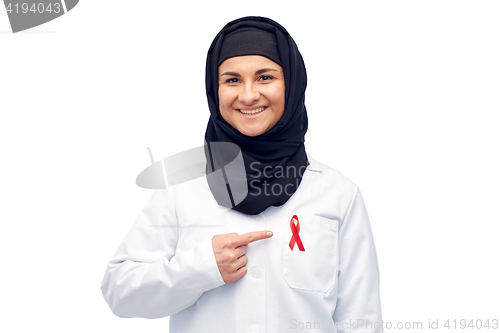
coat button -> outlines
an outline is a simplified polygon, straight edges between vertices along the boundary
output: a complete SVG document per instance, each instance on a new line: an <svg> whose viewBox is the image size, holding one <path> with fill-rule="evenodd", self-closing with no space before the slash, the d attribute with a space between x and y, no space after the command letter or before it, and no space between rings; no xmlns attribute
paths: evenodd
<svg viewBox="0 0 500 333"><path fill-rule="evenodd" d="M257 279L261 277L262 276L262 272L259 268L255 268L253 269L252 269L250 273L252 277Z"/></svg>
<svg viewBox="0 0 500 333"><path fill-rule="evenodd" d="M260 333L261 331L261 329L259 325L258 324L254 324L250 326L247 330L248 333Z"/></svg>
<svg viewBox="0 0 500 333"><path fill-rule="evenodd" d="M253 216L254 221L257 221L258 222L263 220L264 218L263 214L261 213L258 214Z"/></svg>

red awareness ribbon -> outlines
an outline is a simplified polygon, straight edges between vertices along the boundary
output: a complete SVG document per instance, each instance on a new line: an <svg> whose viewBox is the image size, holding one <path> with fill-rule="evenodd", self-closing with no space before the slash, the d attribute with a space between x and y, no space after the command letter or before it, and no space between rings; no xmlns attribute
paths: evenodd
<svg viewBox="0 0 500 333"><path fill-rule="evenodd" d="M300 229L300 224L297 216L295 214L290 221L290 227L293 234L291 239L289 245L292 251L295 244L296 242L300 251L305 251L301 239L299 235ZM296 220L297 224L295 226L295 222Z"/></svg>

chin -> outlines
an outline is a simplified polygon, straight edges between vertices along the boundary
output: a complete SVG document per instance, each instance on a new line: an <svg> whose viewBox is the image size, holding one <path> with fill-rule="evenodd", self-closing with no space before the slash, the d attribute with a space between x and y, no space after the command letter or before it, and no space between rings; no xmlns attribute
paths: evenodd
<svg viewBox="0 0 500 333"><path fill-rule="evenodd" d="M250 137L254 137L259 135L263 133L259 132L245 131L239 131L243 134Z"/></svg>
<svg viewBox="0 0 500 333"><path fill-rule="evenodd" d="M265 130L261 129L251 129L245 128L247 129L238 129L240 133L241 133L245 135L250 137L254 137L262 134L266 132Z"/></svg>

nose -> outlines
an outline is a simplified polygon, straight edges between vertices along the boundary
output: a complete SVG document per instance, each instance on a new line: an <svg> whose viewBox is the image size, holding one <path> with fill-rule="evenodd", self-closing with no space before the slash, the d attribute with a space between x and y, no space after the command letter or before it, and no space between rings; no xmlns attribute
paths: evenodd
<svg viewBox="0 0 500 333"><path fill-rule="evenodd" d="M260 98L260 93L257 88L254 84L248 83L243 86L238 98L240 102L241 102L247 105L251 105L252 104Z"/></svg>

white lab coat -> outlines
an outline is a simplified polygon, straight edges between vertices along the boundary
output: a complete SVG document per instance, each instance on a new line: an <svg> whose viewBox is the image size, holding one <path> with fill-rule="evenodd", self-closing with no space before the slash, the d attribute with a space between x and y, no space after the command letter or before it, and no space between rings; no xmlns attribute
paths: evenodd
<svg viewBox="0 0 500 333"><path fill-rule="evenodd" d="M222 332L226 333L321 332L382 332L382 325L379 291L379 274L375 248L369 220L361 194L357 186L337 171L317 162L309 155L310 164L305 172L300 186L286 204L280 207L269 207L261 214L250 216L217 205L209 189L204 177L154 193L109 264L102 283L102 292L113 313L119 316L153 318L170 316L170 333ZM261 230L274 231L273 237L247 245L247 274L237 281L225 285L219 272L210 241L214 235L235 232L240 234ZM296 243L292 251L289 246L292 235L290 220L296 214L300 224L299 232L305 251L299 251Z"/></svg>

